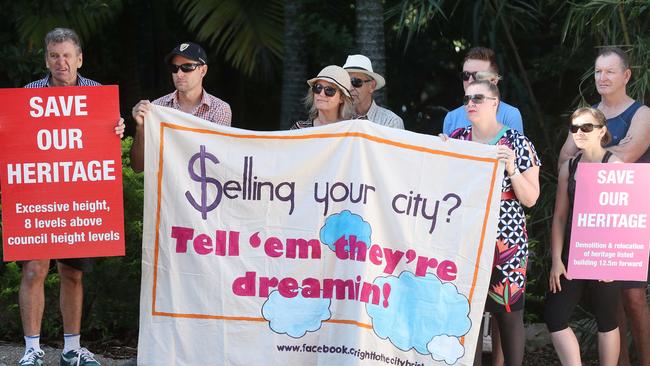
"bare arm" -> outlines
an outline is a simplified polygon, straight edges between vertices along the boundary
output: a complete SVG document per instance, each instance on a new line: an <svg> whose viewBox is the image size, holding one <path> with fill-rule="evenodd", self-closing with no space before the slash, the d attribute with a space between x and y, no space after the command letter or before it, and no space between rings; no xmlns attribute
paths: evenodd
<svg viewBox="0 0 650 366"><path fill-rule="evenodd" d="M549 277L549 290L554 293L561 291L560 279L561 275L566 277L566 269L562 261L562 251L564 243L564 231L568 220L569 200L567 191L569 172L569 161L565 161L561 167L558 178L555 206L552 222L551 245L552 266Z"/></svg>
<svg viewBox="0 0 650 366"><path fill-rule="evenodd" d="M144 169L144 115L151 110L151 103L147 100L141 100L132 108L132 116L136 123L136 130L133 143L130 151L131 163L132 169L137 172L142 172Z"/></svg>
<svg viewBox="0 0 650 366"><path fill-rule="evenodd" d="M514 192L518 199L524 206L529 207L533 206L536 202L540 194L539 181L539 166L534 165L521 174L513 175L516 169L515 164L515 153L511 149L504 145L498 145L497 156L498 159L506 164L506 171L510 178ZM530 156L533 156L530 146L529 151Z"/></svg>
<svg viewBox="0 0 650 366"><path fill-rule="evenodd" d="M568 133L564 144L561 149L558 161L558 172L563 165L564 161L565 162L576 155L579 149L576 146L570 133Z"/></svg>
<svg viewBox="0 0 650 366"><path fill-rule="evenodd" d="M624 162L629 163L635 162L645 153L649 146L650 142L650 109L646 106L641 106L634 115L627 133L625 137L620 141L618 145L608 148L612 153L621 158Z"/></svg>

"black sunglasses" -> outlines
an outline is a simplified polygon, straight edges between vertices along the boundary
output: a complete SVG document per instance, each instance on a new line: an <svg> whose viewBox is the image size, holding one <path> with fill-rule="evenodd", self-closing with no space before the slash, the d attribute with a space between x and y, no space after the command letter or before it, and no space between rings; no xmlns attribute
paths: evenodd
<svg viewBox="0 0 650 366"><path fill-rule="evenodd" d="M483 94L475 94L473 95L464 95L463 99L463 103L464 105L468 105L470 101L470 99L473 103L478 104L482 104L485 100L486 99L496 100L497 98L496 97L492 97L486 96Z"/></svg>
<svg viewBox="0 0 650 366"><path fill-rule="evenodd" d="M591 132L596 128L601 128L605 126L603 125L596 125L591 123L587 123L585 124L579 125L575 125L571 124L569 128L572 134L573 133L577 133L579 129L580 130L585 133L587 133Z"/></svg>
<svg viewBox="0 0 650 366"><path fill-rule="evenodd" d="M499 75L493 72L489 71L477 71L473 72L463 71L460 74L461 79L464 81L469 81L470 77L472 77L474 81L475 80L488 80L492 81L493 79L497 78L497 80L501 78L500 77Z"/></svg>
<svg viewBox="0 0 650 366"><path fill-rule="evenodd" d="M364 83L367 83L373 81L373 79L368 79L366 80L355 77L354 77L352 78L351 79L351 85L356 88L358 88L362 87Z"/></svg>
<svg viewBox="0 0 650 366"><path fill-rule="evenodd" d="M326 96L330 97L334 96L337 92L337 89L333 87L329 86L324 86L321 84L317 83L313 85L311 89L313 93L317 95L321 93L324 90Z"/></svg>
<svg viewBox="0 0 650 366"><path fill-rule="evenodd" d="M200 63L185 63L180 65L172 64L168 64L168 68L171 73L176 74L179 70L179 69L184 73L188 73L193 71L197 69L197 67L204 65Z"/></svg>

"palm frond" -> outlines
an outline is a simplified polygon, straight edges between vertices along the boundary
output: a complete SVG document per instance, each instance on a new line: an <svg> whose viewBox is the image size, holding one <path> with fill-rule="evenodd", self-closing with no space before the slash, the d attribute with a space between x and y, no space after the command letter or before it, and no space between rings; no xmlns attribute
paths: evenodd
<svg viewBox="0 0 650 366"><path fill-rule="evenodd" d="M178 6L189 29L196 33L198 41L208 42L217 52L222 54L227 62L247 75L252 75L261 62L274 58L278 59L282 57L282 47L283 5L281 0L245 0L241 1L233 0L178 0Z"/></svg>
<svg viewBox="0 0 650 366"><path fill-rule="evenodd" d="M18 7L16 23L16 27L20 38L31 45L40 45L46 33L56 27L68 27L74 29L82 39L88 39L122 11L123 4L122 0L113 0L55 1L51 0L38 2L21 2L16 5Z"/></svg>
<svg viewBox="0 0 650 366"><path fill-rule="evenodd" d="M404 48L407 48L413 36L417 34L433 19L439 17L447 21L448 19L443 8L445 4L444 0L406 0L395 6L388 9L386 13L387 17L393 17L398 16L399 20L397 24L397 33L398 37L402 36L405 30L407 33L406 42Z"/></svg>
<svg viewBox="0 0 650 366"><path fill-rule="evenodd" d="M591 39L598 45L617 45L629 53L632 62L633 78L629 86L628 92L638 100L643 101L647 92L650 91L650 78L648 66L650 58L650 6L646 1L624 0L592 0L579 3L572 2L563 26L562 43L570 43L574 50L579 48L586 40ZM588 79L593 71L589 70L581 78L580 96L579 102L584 103L585 99L582 93L582 84Z"/></svg>

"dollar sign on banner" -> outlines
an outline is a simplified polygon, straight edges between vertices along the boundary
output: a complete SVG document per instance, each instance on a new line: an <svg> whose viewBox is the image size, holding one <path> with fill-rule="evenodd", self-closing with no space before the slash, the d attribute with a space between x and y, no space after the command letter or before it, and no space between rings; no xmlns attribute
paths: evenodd
<svg viewBox="0 0 650 366"><path fill-rule="evenodd" d="M186 198L193 207L201 213L202 219L207 220L207 213L215 209L220 203L222 196L222 188L220 182L214 178L206 176L206 164L205 160L208 159L215 164L219 164L219 161L213 154L206 152L205 145L200 145L200 152L193 155L190 159L188 165L188 172L192 180L196 181L201 183L201 194L200 205L196 201L188 189L185 194ZM207 206L207 184L209 183L214 184L216 188L216 196L212 202ZM200 165L200 174L196 174L194 171L194 165L197 159L199 159Z"/></svg>

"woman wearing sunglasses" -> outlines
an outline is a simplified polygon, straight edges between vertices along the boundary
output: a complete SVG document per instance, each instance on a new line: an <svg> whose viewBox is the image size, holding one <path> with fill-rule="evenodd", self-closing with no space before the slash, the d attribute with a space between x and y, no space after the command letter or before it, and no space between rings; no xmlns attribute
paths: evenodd
<svg viewBox="0 0 650 366"><path fill-rule="evenodd" d="M477 80L467 86L463 100L466 113L472 125L454 130L451 134L451 138L470 141L497 146L497 158L505 164L505 175L503 179L497 237L493 267L485 310L495 318L500 332L501 342L506 365L513 366L521 365L523 361L525 337L523 321L524 295L526 280L526 269L528 254L528 245L524 211L522 206L533 207L539 196L539 171L540 161L532 143L529 139L517 131L501 124L496 118L500 95L497 86L487 80ZM477 346L477 355L480 363L481 341Z"/></svg>
<svg viewBox="0 0 650 366"><path fill-rule="evenodd" d="M324 125L345 120L352 119L354 114L354 108L350 92L352 87L350 78L348 72L341 67L335 65L331 65L326 67L319 72L318 76L307 81L310 88L305 99L305 104L309 111L309 119L305 121L297 121L290 129L298 129Z"/></svg>
<svg viewBox="0 0 650 366"><path fill-rule="evenodd" d="M568 325L572 312L584 293L589 295L591 309L596 318L598 329L598 344L600 365L617 365L620 348L616 311L619 299L619 286L617 282L589 280L568 279L566 270L569 254L569 242L571 234L571 222L576 184L575 175L578 165L585 162L594 163L621 162L619 158L613 155L603 147L612 140L606 125L607 119L600 110L592 108L581 108L572 113L570 130L573 141L580 151L575 157L563 163L559 172L555 207L552 225L552 240L551 244L552 266L549 278L549 292L547 296L545 310L545 319L553 343L562 365L581 365L579 345L575 335Z"/></svg>

